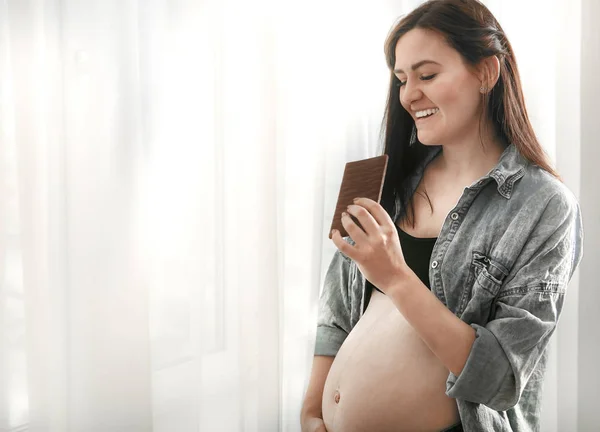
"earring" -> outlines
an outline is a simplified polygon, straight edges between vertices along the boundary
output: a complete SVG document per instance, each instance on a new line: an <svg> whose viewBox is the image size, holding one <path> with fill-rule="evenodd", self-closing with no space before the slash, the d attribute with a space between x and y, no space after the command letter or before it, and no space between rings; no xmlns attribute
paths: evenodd
<svg viewBox="0 0 600 432"><path fill-rule="evenodd" d="M409 145L409 146L413 146L415 143L417 138L416 133L416 128L414 124L413 123L411 134Z"/></svg>
<svg viewBox="0 0 600 432"><path fill-rule="evenodd" d="M483 93L487 92L488 88L487 90L487 87L482 87L484 86L480 87L480 92Z"/></svg>

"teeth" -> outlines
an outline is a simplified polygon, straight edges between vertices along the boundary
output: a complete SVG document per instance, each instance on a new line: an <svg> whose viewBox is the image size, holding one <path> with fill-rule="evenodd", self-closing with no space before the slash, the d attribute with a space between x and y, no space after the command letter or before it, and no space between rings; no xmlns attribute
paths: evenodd
<svg viewBox="0 0 600 432"><path fill-rule="evenodd" d="M425 117L429 115L433 114L439 111L438 107L433 109L429 109L421 111L416 112L416 117L419 118Z"/></svg>

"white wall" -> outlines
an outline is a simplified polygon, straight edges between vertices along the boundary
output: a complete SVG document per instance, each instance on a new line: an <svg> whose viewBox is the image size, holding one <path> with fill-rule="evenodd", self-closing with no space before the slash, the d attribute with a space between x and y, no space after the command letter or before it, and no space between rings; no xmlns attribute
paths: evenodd
<svg viewBox="0 0 600 432"><path fill-rule="evenodd" d="M580 90L581 76L581 50L573 48L581 46L581 1L558 2L553 6L562 8L556 11L554 25L547 27L555 29L554 33L553 47L556 51L555 64L550 64L556 68L555 85L555 122L547 122L549 127L554 128L556 165L566 184L577 197L581 197L581 94ZM554 361L550 363L544 390L543 414L540 430L546 432L578 431L578 375L579 341L579 312L581 284L580 271L574 274L568 289L567 294L555 339L551 344L551 357ZM544 68L537 68L537 73L545 73Z"/></svg>
<svg viewBox="0 0 600 432"><path fill-rule="evenodd" d="M600 143L600 126L599 115L600 87L598 80L600 65L600 33L597 22L600 17L600 2L596 0L582 0L581 101L581 166L580 173L581 179L580 202L582 209L584 222L584 255L580 268L579 316L578 397L578 432L600 431L600 405L597 391L600 387L600 373L598 367L600 363L600 291L598 287L598 258L600 254ZM567 81L565 86L576 92L580 90Z"/></svg>

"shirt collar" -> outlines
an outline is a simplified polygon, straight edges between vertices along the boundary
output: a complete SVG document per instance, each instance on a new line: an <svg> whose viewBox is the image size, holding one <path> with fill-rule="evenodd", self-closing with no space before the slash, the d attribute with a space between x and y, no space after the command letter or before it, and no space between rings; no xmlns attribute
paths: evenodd
<svg viewBox="0 0 600 432"><path fill-rule="evenodd" d="M484 178L492 177L497 183L497 189L500 194L507 199L510 199L513 189L514 184L524 175L526 167L529 163L527 159L520 153L514 144L510 144L503 152L496 166Z"/></svg>
<svg viewBox="0 0 600 432"><path fill-rule="evenodd" d="M522 156L514 144L509 144L502 153L496 166L483 177L468 187L471 189L479 189L493 179L497 184L497 192L506 199L510 199L516 181L524 175L526 166L529 162ZM408 180L413 194L422 177L425 166L442 151L442 145L428 146L428 151L424 159L414 174ZM400 203L398 198L395 204L395 212L397 216L400 211Z"/></svg>

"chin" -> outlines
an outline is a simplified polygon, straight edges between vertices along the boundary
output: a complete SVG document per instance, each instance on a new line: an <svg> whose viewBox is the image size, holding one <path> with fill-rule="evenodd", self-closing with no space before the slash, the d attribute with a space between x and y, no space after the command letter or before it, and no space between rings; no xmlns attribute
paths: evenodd
<svg viewBox="0 0 600 432"><path fill-rule="evenodd" d="M439 143L435 142L427 137L423 138L424 139L418 138L418 139L420 143L426 146L430 146L439 145L437 144Z"/></svg>

